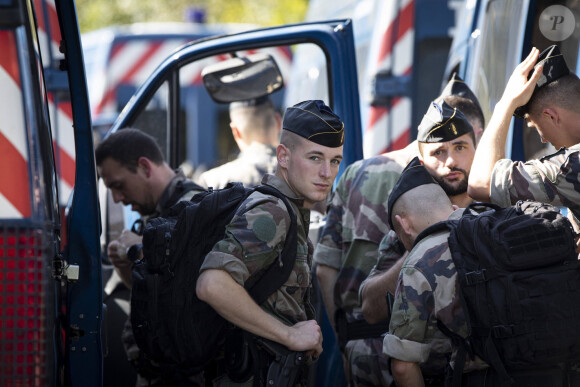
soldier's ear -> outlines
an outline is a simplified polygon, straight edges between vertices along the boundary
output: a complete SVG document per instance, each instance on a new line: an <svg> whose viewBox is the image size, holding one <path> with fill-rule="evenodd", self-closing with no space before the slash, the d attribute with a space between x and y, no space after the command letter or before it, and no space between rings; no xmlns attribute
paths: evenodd
<svg viewBox="0 0 580 387"><path fill-rule="evenodd" d="M284 168L288 168L289 161L290 155L290 149L283 144L279 144L277 147L277 160L279 165Z"/></svg>
<svg viewBox="0 0 580 387"><path fill-rule="evenodd" d="M410 222L408 217L405 216L395 215L395 221L399 223L403 232L408 235L411 235L412 231L412 226Z"/></svg>
<svg viewBox="0 0 580 387"><path fill-rule="evenodd" d="M559 125L561 120L560 121L560 116L557 110L551 107L546 107L542 110L542 114L554 125Z"/></svg>
<svg viewBox="0 0 580 387"><path fill-rule="evenodd" d="M152 163L153 164L148 158L144 157L140 157L137 162L137 167L138 171L142 171L147 178L151 177L153 165L152 167Z"/></svg>

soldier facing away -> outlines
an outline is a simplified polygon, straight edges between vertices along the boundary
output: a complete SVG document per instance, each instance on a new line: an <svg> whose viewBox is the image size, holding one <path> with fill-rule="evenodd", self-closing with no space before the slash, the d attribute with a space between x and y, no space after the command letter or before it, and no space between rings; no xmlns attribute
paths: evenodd
<svg viewBox="0 0 580 387"><path fill-rule="evenodd" d="M256 99L234 102L230 104L229 112L230 116L230 126L233 137L240 151L236 159L220 166L209 170L200 175L198 181L201 185L217 189L225 187L228 182L238 181L249 187L259 184L263 175L267 173L274 173L276 166L276 148L278 144L281 127L281 116L276 110L270 98L266 96Z"/></svg>

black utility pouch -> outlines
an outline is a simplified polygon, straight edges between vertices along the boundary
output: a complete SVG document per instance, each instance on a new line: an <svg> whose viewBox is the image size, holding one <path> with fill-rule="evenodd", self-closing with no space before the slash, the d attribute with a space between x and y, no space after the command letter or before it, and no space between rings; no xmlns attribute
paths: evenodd
<svg viewBox="0 0 580 387"><path fill-rule="evenodd" d="M236 383L242 383L248 381L254 372L252 358L250 351L249 344L243 331L237 328L232 328L229 332L225 342L225 348L224 352L225 358L225 370L229 378Z"/></svg>

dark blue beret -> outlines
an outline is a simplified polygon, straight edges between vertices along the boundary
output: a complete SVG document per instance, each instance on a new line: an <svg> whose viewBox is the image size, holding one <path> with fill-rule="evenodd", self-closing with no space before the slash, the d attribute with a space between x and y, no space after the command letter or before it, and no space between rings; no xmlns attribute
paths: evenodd
<svg viewBox="0 0 580 387"><path fill-rule="evenodd" d="M552 45L540 53L539 57L534 69L539 65L543 66L542 74L536 84L534 92L527 104L517 108L513 115L520 118L524 118L525 114L529 112L529 105L533 98L536 91L540 88L570 73L570 71L560 50L557 45ZM530 71L528 78L532 76L533 71Z"/></svg>
<svg viewBox="0 0 580 387"><path fill-rule="evenodd" d="M446 97L451 96L456 96L468 99L472 101L481 113L482 111L481 107L477 98L473 92L465 82L454 72L451 77L449 81L441 93L437 100L442 100Z"/></svg>
<svg viewBox="0 0 580 387"><path fill-rule="evenodd" d="M286 109L284 116L282 125L283 129L293 132L311 141L324 146L333 148L342 146L344 141L344 124L340 119L323 101L317 100L306 100Z"/></svg>
<svg viewBox="0 0 580 387"><path fill-rule="evenodd" d="M422 164L416 156L403 170L399 179L389 195L387 203L388 207L388 219L391 229L393 229L392 215L392 211L395 203L403 194L412 189L425 184L437 184L437 183Z"/></svg>
<svg viewBox="0 0 580 387"><path fill-rule="evenodd" d="M465 134L473 131L471 124L460 110L452 107L443 101L433 101L424 117L418 128L417 140L420 142L431 143L436 143L450 141Z"/></svg>

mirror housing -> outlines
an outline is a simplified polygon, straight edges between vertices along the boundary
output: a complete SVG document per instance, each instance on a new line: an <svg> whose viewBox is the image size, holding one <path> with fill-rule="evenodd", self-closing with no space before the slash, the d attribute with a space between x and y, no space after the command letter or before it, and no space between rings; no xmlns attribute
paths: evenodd
<svg viewBox="0 0 580 387"><path fill-rule="evenodd" d="M237 57L213 64L204 68L202 72L203 84L213 100L219 103L227 103L258 98L268 95L280 89L284 86L283 78L279 68L273 57L268 54L261 53L242 57Z"/></svg>

